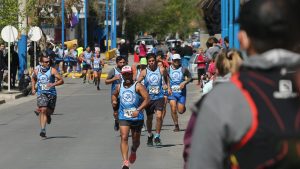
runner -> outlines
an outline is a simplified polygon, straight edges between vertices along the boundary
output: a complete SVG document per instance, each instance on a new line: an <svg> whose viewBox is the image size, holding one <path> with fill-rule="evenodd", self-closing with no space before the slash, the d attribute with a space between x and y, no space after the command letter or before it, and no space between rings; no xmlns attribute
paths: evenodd
<svg viewBox="0 0 300 169"><path fill-rule="evenodd" d="M110 70L108 74L106 81L105 79L105 84L108 85L108 84L112 84L111 87L111 95L112 95L116 88L116 85L121 83L121 78L122 80L121 74L121 70L122 68L125 64L125 59L123 57L119 56L116 59L116 67ZM118 120L119 119L115 118L114 130L117 131L119 130L119 125Z"/></svg>
<svg viewBox="0 0 300 169"><path fill-rule="evenodd" d="M92 58L93 64L93 68L94 78L96 82L97 90L100 90L100 83L102 71L102 68L104 65L103 59L102 61L100 57L100 52L101 51L97 50L95 52L95 57Z"/></svg>
<svg viewBox="0 0 300 169"><path fill-rule="evenodd" d="M140 144L141 129L143 125L144 119L143 111L142 110L146 107L150 100L149 96L145 87L141 84L137 82L134 82L133 78L133 74L132 70L130 66L124 66L122 69L122 75L124 80L123 83L117 85L116 89L112 97L112 103L114 110L114 116L119 119L120 128L121 142L120 147L123 160L123 164L122 169L129 169L129 162L132 164L136 161L136 152ZM131 130L132 140L131 153L128 159L128 139L130 130Z"/></svg>
<svg viewBox="0 0 300 169"><path fill-rule="evenodd" d="M156 59L156 56L153 54L148 54L147 57L148 63L148 67L144 70L141 73L138 79L139 83L143 80L150 96L150 100L151 100L147 108L146 109L147 119L146 123L147 123L148 138L147 145L149 146L153 146L153 138L156 145L156 146L160 146L161 144L160 134L162 125L162 118L164 106L164 98L162 87L162 79L164 79L169 85L168 81L167 72L163 67L158 67ZM156 115L156 132L155 136L153 136L152 131L152 126L153 116L154 112Z"/></svg>
<svg viewBox="0 0 300 169"><path fill-rule="evenodd" d="M159 67L161 67L165 68L165 69L169 67L169 63L168 62L161 51L157 52L157 57L156 59ZM163 79L162 83L163 85L164 101L164 106L163 114L162 116L164 120L166 113L166 106L168 102L168 87L165 81Z"/></svg>
<svg viewBox="0 0 300 169"><path fill-rule="evenodd" d="M146 69L147 67L147 59L145 58L141 58L140 60L140 64L135 67L137 68L133 69L133 77L134 81L137 81L139 76L141 72L142 71ZM144 80L140 83L143 84L144 84Z"/></svg>
<svg viewBox="0 0 300 169"><path fill-rule="evenodd" d="M40 62L41 62L41 66L34 70L32 77L32 92L33 96L37 91L37 106L39 107L40 123L41 129L40 136L44 138L46 137L46 121L49 125L51 122L51 115L54 111L56 103L56 98L57 94L56 91L55 86L62 85L64 82L62 78L59 74L56 69L49 66L49 61L50 61L49 57L45 56L42 56ZM37 90L36 92L35 85L37 82ZM54 81L56 77L57 81Z"/></svg>
<svg viewBox="0 0 300 169"><path fill-rule="evenodd" d="M185 104L186 102L186 85L192 80L191 75L188 69L182 67L181 64L181 58L179 54L174 54L172 60L172 64L168 70L169 74L170 82L171 93L168 97L170 104L172 118L175 126L174 132L178 132L180 131L178 121L178 117L177 112L182 115L186 110Z"/></svg>
<svg viewBox="0 0 300 169"><path fill-rule="evenodd" d="M82 52L80 56L82 59L83 69L82 67L83 72L82 70L83 83L86 83L86 76L87 74L90 75L91 63L91 59L93 55L93 54L89 46L88 46L84 52Z"/></svg>

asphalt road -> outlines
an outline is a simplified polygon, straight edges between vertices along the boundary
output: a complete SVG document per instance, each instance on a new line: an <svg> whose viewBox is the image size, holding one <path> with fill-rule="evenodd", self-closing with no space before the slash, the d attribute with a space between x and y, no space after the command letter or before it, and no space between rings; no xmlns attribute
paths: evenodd
<svg viewBox="0 0 300 169"><path fill-rule="evenodd" d="M33 112L36 106L36 96L31 96L19 99L0 106L0 169L116 169L121 168L122 160L119 147L120 140L119 133L113 130L113 124L112 111L110 103L110 86L101 85L102 90L98 92L93 84L82 84L82 79L66 79L64 85L58 88L58 97L56 110L53 116L51 125L47 126L47 139L41 139L39 135L40 130L38 118ZM141 145L137 153L137 161L130 169L181 169L183 165L183 160L182 155L184 130L191 113L189 110L183 115L179 115L180 125L182 131L177 133L173 132L173 124L169 109L168 110L161 135L163 146L162 148L146 147L146 141L147 137L146 132L142 132ZM188 90L188 106L199 97L199 91L195 85L190 84Z"/></svg>

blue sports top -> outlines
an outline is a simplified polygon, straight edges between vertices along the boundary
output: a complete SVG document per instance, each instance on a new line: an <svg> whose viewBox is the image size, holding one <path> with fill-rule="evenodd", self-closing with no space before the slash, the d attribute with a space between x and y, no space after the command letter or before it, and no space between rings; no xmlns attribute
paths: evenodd
<svg viewBox="0 0 300 169"><path fill-rule="evenodd" d="M186 93L186 88L182 89L181 91L180 86L180 85L185 79L184 80L183 68L181 67L177 68L179 69L174 69L173 66L170 66L169 70L170 82L170 86L173 93L182 94Z"/></svg>
<svg viewBox="0 0 300 169"><path fill-rule="evenodd" d="M92 52L89 53L85 51L84 54L84 59L87 64L91 64Z"/></svg>
<svg viewBox="0 0 300 169"><path fill-rule="evenodd" d="M93 68L96 69L102 69L102 65L100 64L101 62L100 56L99 58L95 57L93 63Z"/></svg>
<svg viewBox="0 0 300 169"><path fill-rule="evenodd" d="M157 69L154 71L153 71L147 67L146 70L147 71L146 76L144 80L144 84L148 91L150 98L150 100L157 100L164 97L163 93L162 82L162 76L160 72L160 68L158 66Z"/></svg>
<svg viewBox="0 0 300 169"><path fill-rule="evenodd" d="M57 95L55 87L50 87L49 89L48 84L50 83L54 83L55 81L55 77L51 73L52 68L51 67L48 69L43 69L42 67L38 67L37 82L37 93L38 95L45 94Z"/></svg>
<svg viewBox="0 0 300 169"><path fill-rule="evenodd" d="M138 116L134 118L132 117L132 113L139 107L142 102L142 99L140 95L136 92L136 87L137 83L136 81L133 85L128 88L126 88L123 86L123 82L120 86L120 90L119 95L120 104L119 108L118 115L119 120L132 120L130 121L143 120L144 118L144 116L142 111L139 111L139 112Z"/></svg>

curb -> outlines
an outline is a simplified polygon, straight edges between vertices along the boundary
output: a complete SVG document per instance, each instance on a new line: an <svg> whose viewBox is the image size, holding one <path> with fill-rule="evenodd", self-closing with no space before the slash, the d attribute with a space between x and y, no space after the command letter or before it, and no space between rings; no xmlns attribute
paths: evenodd
<svg viewBox="0 0 300 169"><path fill-rule="evenodd" d="M81 73L77 73L73 74L74 73L66 73L62 75L62 76L66 78L66 77L69 78L81 78L82 73L81 75ZM107 78L108 74L106 73L102 73L101 76L101 78Z"/></svg>

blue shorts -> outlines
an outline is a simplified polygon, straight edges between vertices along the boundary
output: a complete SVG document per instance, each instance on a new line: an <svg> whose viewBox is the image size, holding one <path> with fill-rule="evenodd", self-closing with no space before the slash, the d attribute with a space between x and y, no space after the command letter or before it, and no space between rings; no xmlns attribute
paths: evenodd
<svg viewBox="0 0 300 169"><path fill-rule="evenodd" d="M163 94L164 96L168 96L169 94L168 95L168 90L163 90Z"/></svg>
<svg viewBox="0 0 300 169"><path fill-rule="evenodd" d="M181 94L171 93L173 94L168 96L168 100L174 100L178 103L185 105L186 101L186 95Z"/></svg>

